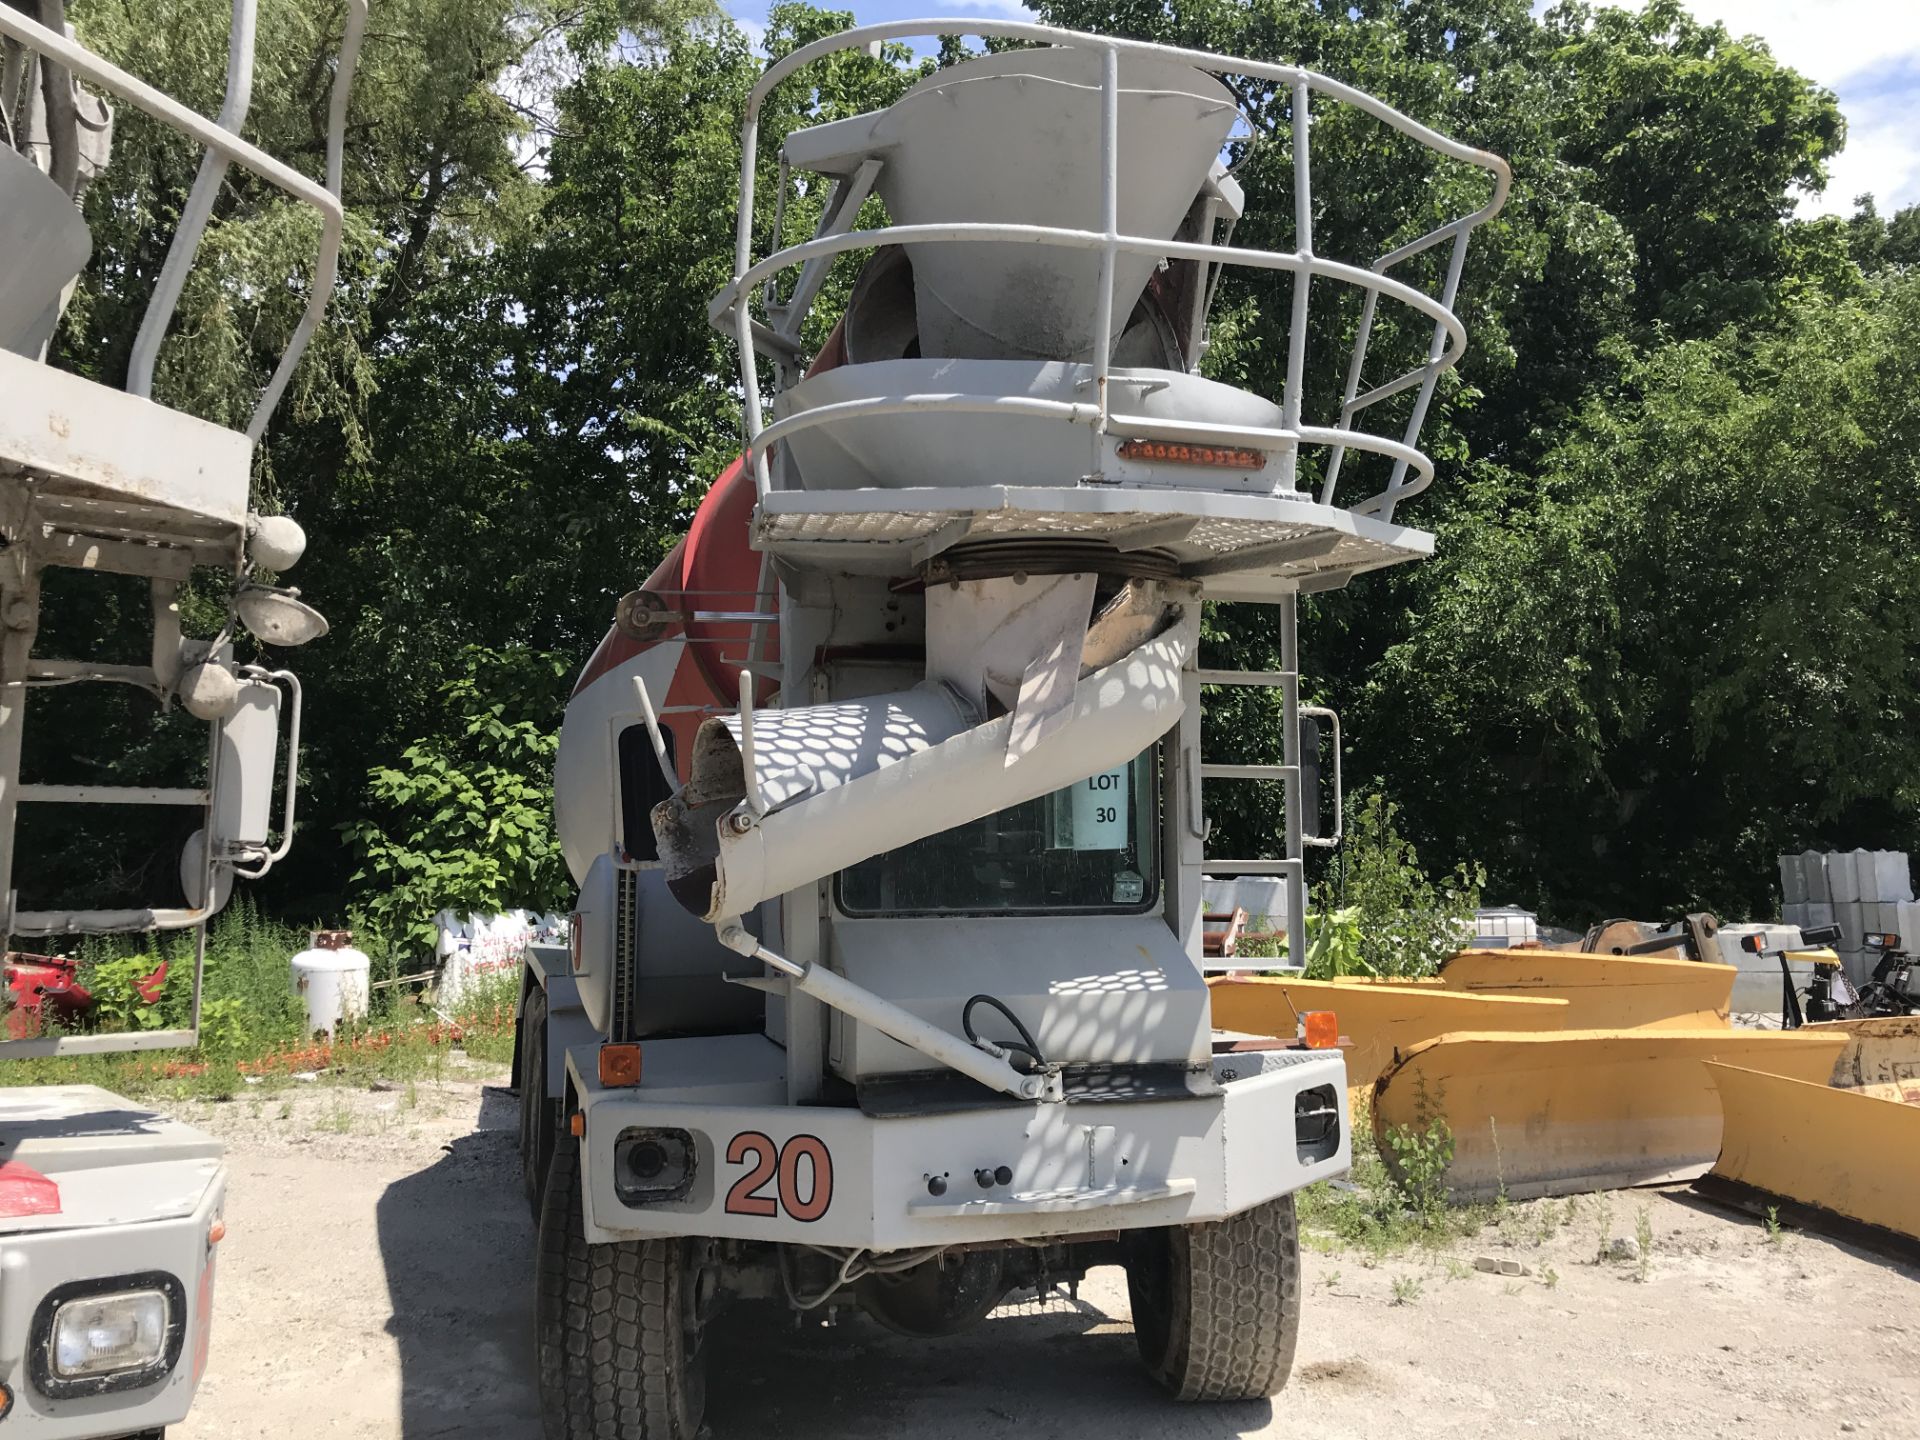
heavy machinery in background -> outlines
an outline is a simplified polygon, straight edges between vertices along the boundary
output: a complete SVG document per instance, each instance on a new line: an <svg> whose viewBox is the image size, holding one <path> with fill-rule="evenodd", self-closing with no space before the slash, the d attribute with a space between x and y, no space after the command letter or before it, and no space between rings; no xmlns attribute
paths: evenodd
<svg viewBox="0 0 1920 1440"><path fill-rule="evenodd" d="M1856 995L1848 1018L1834 1018L1832 994L1848 992L1830 930L1778 925L1724 926L1704 913L1662 927L1617 920L1590 932L1580 947L1466 950L1448 959L1433 980L1333 980L1228 973L1211 981L1215 1022L1259 1034L1292 1034L1301 1013L1324 1008L1340 1015L1354 1096L1367 1107L1382 1162L1397 1174L1404 1164L1394 1133L1444 1126L1452 1149L1445 1182L1458 1202L1515 1199L1692 1180L1719 1198L1743 1198L1751 1209L1788 1201L1810 1222L1824 1212L1920 1242L1920 1190L1889 1177L1903 1174L1910 1130L1920 1117L1920 1019L1870 1012ZM1732 1003L1743 955L1775 968L1785 1001L1776 1028L1734 1023ZM1893 994L1904 964L1896 936L1881 935L1875 973ZM1795 966L1813 976L1804 992L1795 989Z"/></svg>
<svg viewBox="0 0 1920 1440"><path fill-rule="evenodd" d="M1912 960L1897 933L1867 932L1863 946L1873 968L1857 989L1847 977L1842 956L1830 950L1814 953L1811 980L1802 992L1787 973L1782 1026L1832 1042L1838 1051L1828 1076L1793 1077L1727 1063L1708 1066L1725 1120L1721 1145L1711 1172L1698 1182L1703 1194L1776 1219L1783 1209L1791 1223L1838 1230L1875 1246L1888 1243L1912 1257L1920 1257L1920 1013ZM1837 925L1818 932L1829 943L1840 936Z"/></svg>
<svg viewBox="0 0 1920 1440"><path fill-rule="evenodd" d="M802 47L769 66L746 105L735 272L710 313L740 347L748 453L713 485L684 539L620 610L572 696L555 769L559 834L581 891L568 950L535 949L525 979L516 1062L526 1180L539 1211L538 1355L549 1436L693 1437L703 1415L703 1336L729 1300L767 1297L813 1317L855 1306L903 1333L942 1337L980 1320L1012 1291L1046 1292L1102 1264L1126 1267L1138 1346L1150 1372L1184 1400L1264 1397L1288 1375L1301 1307L1293 1192L1349 1166L1344 1072L1331 1015L1272 1041L1218 1039L1203 974L1203 871L1284 876L1292 955L1306 951L1298 596L1430 553L1432 538L1395 518L1433 474L1415 443L1438 380L1465 344L1453 306L1471 233L1506 201L1508 167L1330 78L1296 68L1002 21L868 25ZM1432 229L1359 265L1315 252L1313 119L1338 109L1429 162L1480 171L1484 204ZM1021 42L938 69L886 108L793 131L780 146L773 206L760 203L762 102L832 53L937 35ZM1211 297L1226 265L1290 275L1284 394L1264 397L1201 377ZM1295 227L1289 251L1232 245L1243 193L1221 157L1252 143L1223 75L1288 96ZM1285 763L1259 766L1200 755L1201 687L1232 682L1280 692ZM1286 856L1246 862L1206 856L1205 784L1282 781ZM1213 673L1196 658L1200 607L1210 600L1271 605L1283 666L1272 673ZM841 256L866 255L829 339L811 352L805 322ZM1334 355L1309 355L1309 310L1345 301L1350 340ZM1330 364L1339 411L1316 424L1303 404L1310 364ZM1360 427L1390 401L1391 434Z"/></svg>
<svg viewBox="0 0 1920 1440"><path fill-rule="evenodd" d="M1863 947L1872 967L1865 981L1856 987L1847 977L1837 955L1828 963L1816 964L1811 981L1803 992L1795 992L1790 975L1787 980L1787 1002L1783 1022L1801 1023L1920 1015L1920 966L1904 947L1901 935L1889 932L1867 932Z"/></svg>
<svg viewBox="0 0 1920 1440"><path fill-rule="evenodd" d="M68 959L8 951L7 1028L0 1059L188 1046L197 1040L206 925L239 878L258 878L287 853L292 838L301 695L293 673L239 661L234 642L242 630L268 646L296 645L325 632L325 620L272 578L298 561L305 538L294 521L249 510L253 451L328 301L343 227L339 193L347 97L366 20L365 0L349 0L330 104L325 187L239 139L252 86L255 0L234 0L225 101L217 121L199 115L74 42L60 0L0 2L0 627L0 926L7 944L122 932L192 930L197 940L187 1025L169 1030L90 1035L61 1019L86 1007ZM225 1170L219 1141L94 1086L0 1088L0 1426L39 1437L153 1436L185 1416L207 1363L217 1246L224 1233ZM153 402L154 363L230 164L266 181L319 212L322 238L305 315L243 434ZM125 391L44 364L47 349L92 247L77 202L111 155L111 94L206 147L132 353ZM113 908L85 908L34 892L33 850L15 843L21 806L172 807L199 819L178 860L179 894ZM132 786L21 777L28 720L59 729L58 703L86 705L102 686L132 687L168 715L205 725L205 770L170 785ZM143 663L36 653L45 579L48 608L96 606L112 576L146 582L153 623ZM189 585L223 598L226 621L211 638L184 634L180 602Z"/></svg>

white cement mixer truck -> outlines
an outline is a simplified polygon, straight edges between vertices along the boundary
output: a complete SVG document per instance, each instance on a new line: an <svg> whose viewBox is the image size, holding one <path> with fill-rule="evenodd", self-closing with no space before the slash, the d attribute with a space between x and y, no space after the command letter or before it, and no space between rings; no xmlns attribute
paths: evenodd
<svg viewBox="0 0 1920 1440"><path fill-rule="evenodd" d="M329 299L343 229L339 193L347 99L366 20L366 0L348 0L331 90L325 186L239 139L252 88L256 0L233 0L225 100L217 121L197 114L76 43L64 22L64 0L0 0L0 676L0 928L9 952L0 1059L191 1046L198 1034L206 924L241 878L259 878L289 852L302 698L292 671L239 661L233 641L243 632L278 648L319 637L326 621L274 578L300 560L305 535L289 517L257 514L248 505L254 450ZM186 1415L207 1363L218 1246L225 1233L226 1174L220 1141L92 1085L0 1087L0 1433L54 1440L154 1439ZM321 238L303 317L243 433L153 402L155 361L230 165L249 172L318 212ZM205 148L131 351L125 390L46 364L47 350L93 246L77 202L110 158L115 104L130 104ZM185 1028L97 1034L63 1028L12 979L21 966L71 980L61 961L14 957L15 942L48 947L82 934L191 930L198 940ZM161 864L163 893L120 905L80 905L50 889L34 844L17 844L21 812L70 807L180 811L184 847ZM107 689L144 695L149 719L194 729L203 763L160 784L116 784L22 769L32 733L62 735L62 707L97 707ZM151 624L133 664L122 655L44 653L43 616L97 613L110 584L143 585ZM195 580L227 602L217 633L186 634L182 595ZM75 746L40 746L40 763ZM122 866L102 848L102 876Z"/></svg>
<svg viewBox="0 0 1920 1440"><path fill-rule="evenodd" d="M802 47L769 66L746 106L735 271L710 314L739 345L748 450L711 488L684 540L621 606L568 708L555 775L559 831L580 891L569 949L536 950L525 975L516 1062L526 1186L539 1218L537 1351L548 1436L691 1440L702 1422L702 1339L733 1298L779 1299L803 1315L854 1305L898 1332L941 1337L979 1320L1014 1291L1045 1291L1102 1264L1125 1266L1141 1358L1171 1393L1187 1401L1265 1397L1287 1378L1301 1305L1293 1192L1349 1166L1344 1063L1317 1021L1299 1045L1216 1037L1202 974L1203 873L1284 876L1291 956L1305 953L1300 732L1297 597L1430 552L1431 537L1394 519L1433 474L1416 441L1437 381L1466 343L1453 307L1470 233L1505 202L1507 167L1331 79L1295 68L1003 22L870 25ZM1359 264L1314 249L1312 120L1342 106L1484 179L1479 208ZM760 104L831 52L939 34L1019 41L928 74L888 107L787 134L771 206L761 203ZM1291 276L1284 393L1265 397L1202 376L1210 299L1228 265ZM1292 250L1234 247L1244 194L1223 160L1248 142L1227 76L1291 97ZM1233 683L1277 688L1285 720L1284 764L1200 755L1202 688ZM1283 858L1209 857L1203 786L1248 780L1284 785ZM1196 655L1202 604L1271 605L1283 664L1271 673L1210 672ZM837 258L867 257L827 341L810 351L805 323ZM1349 342L1336 357L1307 353L1313 296L1349 302ZM1310 364L1332 364L1338 414L1303 414ZM779 239L801 212L818 221L803 244ZM858 227L871 196L891 223Z"/></svg>

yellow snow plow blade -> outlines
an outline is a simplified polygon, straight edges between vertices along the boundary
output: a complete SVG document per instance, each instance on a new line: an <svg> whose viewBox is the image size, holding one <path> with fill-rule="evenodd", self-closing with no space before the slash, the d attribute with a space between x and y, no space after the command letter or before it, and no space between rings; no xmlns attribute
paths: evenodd
<svg viewBox="0 0 1920 1440"><path fill-rule="evenodd" d="M1346 1053L1349 1088L1356 1090L1371 1086L1396 1055L1421 1042L1452 1031L1503 1032L1558 1031L1569 1008L1563 999L1480 995L1453 991L1431 982L1394 982L1360 979L1316 981L1271 977L1222 977L1209 982L1214 1027L1280 1037L1294 1037L1299 1013L1329 1009L1337 1014L1341 1036L1352 1043Z"/></svg>
<svg viewBox="0 0 1920 1440"><path fill-rule="evenodd" d="M1737 967L1682 959L1535 949L1466 950L1444 962L1438 976L1448 988L1476 993L1563 999L1571 1005L1564 1028L1590 1030L1642 1028L1652 1026L1691 1029L1726 1026Z"/></svg>
<svg viewBox="0 0 1920 1440"><path fill-rule="evenodd" d="M1454 1140L1448 1187L1458 1201L1491 1200L1503 1191L1516 1199L1691 1179L1708 1169L1721 1149L1720 1104L1702 1062L1717 1061L1825 1084L1846 1041L1842 1035L1710 1028L1652 1028L1535 1034L1451 1034L1413 1046L1376 1083L1371 1112L1381 1155L1390 1168L1397 1162L1388 1134L1401 1126L1422 1132L1436 1119L1445 1121Z"/></svg>
<svg viewBox="0 0 1920 1440"><path fill-rule="evenodd" d="M1847 1040L1828 1083L1834 1087L1857 1090L1880 1098L1920 1106L1920 1016L1886 1017L1821 1023L1804 1027L1811 1033L1841 1033Z"/></svg>
<svg viewBox="0 0 1920 1440"><path fill-rule="evenodd" d="M1702 1065L1716 1087L1725 1116L1724 1140L1710 1178L1701 1188L1717 1197L1723 1184L1748 1193L1755 1191L1899 1235L1909 1242L1920 1241L1920 1107L1850 1090L1721 1063Z"/></svg>

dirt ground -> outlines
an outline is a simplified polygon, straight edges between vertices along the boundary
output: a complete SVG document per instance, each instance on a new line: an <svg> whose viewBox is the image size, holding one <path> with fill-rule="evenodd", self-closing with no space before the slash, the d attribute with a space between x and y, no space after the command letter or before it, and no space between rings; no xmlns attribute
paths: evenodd
<svg viewBox="0 0 1920 1440"><path fill-rule="evenodd" d="M913 1342L862 1320L801 1329L774 1312L731 1311L714 1337L709 1417L713 1440L768 1435L803 1440L890 1435L935 1440L1385 1436L1916 1436L1920 1427L1920 1272L1814 1235L1778 1234L1671 1189L1513 1207L1501 1224L1447 1253L1367 1262L1356 1253L1307 1255L1303 1335L1292 1381L1275 1403L1204 1408L1168 1404L1137 1371L1121 1273L1095 1271L1078 1299L1002 1311L956 1342ZM231 1182L210 1369L193 1414L173 1439L532 1440L540 1434L530 1366L531 1227L518 1185L514 1102L490 1069L378 1093L313 1086L180 1111L230 1143ZM1601 1236L1652 1235L1646 1261L1595 1262ZM1514 1279L1473 1270L1480 1256L1517 1260L1531 1273Z"/></svg>

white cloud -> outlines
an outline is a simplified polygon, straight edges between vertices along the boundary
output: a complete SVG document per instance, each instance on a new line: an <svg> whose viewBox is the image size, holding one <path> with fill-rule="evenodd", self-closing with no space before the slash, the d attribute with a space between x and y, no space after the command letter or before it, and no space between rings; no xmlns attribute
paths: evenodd
<svg viewBox="0 0 1920 1440"><path fill-rule="evenodd" d="M935 11L972 13L1032 22L1039 19L1019 0L945 0L945 4L935 7Z"/></svg>
<svg viewBox="0 0 1920 1440"><path fill-rule="evenodd" d="M1829 164L1830 179L1824 195L1806 197L1800 209L1807 214L1852 213L1855 197L1871 191L1882 214L1888 214L1902 206L1920 202L1920 116L1913 98L1901 97L1897 100L1847 107L1849 128L1845 150Z"/></svg>
<svg viewBox="0 0 1920 1440"><path fill-rule="evenodd" d="M1737 35L1755 34L1766 40L1777 58L1838 93L1842 81L1902 57L1920 57L1920 7L1908 0L1691 0L1689 7L1699 18L1717 20Z"/></svg>
<svg viewBox="0 0 1920 1440"><path fill-rule="evenodd" d="M1734 34L1764 38L1774 56L1835 93L1848 122L1848 140L1842 153L1830 165L1830 181L1824 195L1803 197L1802 214L1850 213L1857 194L1873 192L1883 213L1920 201L1920 4L1914 0L1689 0L1688 8L1699 18L1720 21ZM1628 8L1640 8L1639 0L1620 0Z"/></svg>

